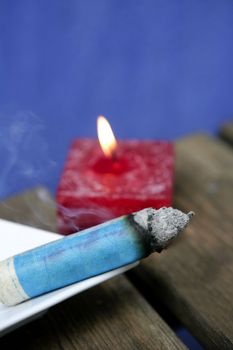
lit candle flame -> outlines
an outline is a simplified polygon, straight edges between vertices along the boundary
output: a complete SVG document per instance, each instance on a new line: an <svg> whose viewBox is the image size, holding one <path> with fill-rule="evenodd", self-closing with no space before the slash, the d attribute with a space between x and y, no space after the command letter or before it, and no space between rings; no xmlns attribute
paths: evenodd
<svg viewBox="0 0 233 350"><path fill-rule="evenodd" d="M114 158L117 145L117 143L114 134L110 125L106 118L102 116L99 116L97 120L97 132L100 145L105 156L109 158Z"/></svg>

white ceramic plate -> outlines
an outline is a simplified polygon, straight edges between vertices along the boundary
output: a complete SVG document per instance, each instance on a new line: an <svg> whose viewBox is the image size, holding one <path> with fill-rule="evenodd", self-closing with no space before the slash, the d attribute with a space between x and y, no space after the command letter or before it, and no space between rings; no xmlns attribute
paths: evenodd
<svg viewBox="0 0 233 350"><path fill-rule="evenodd" d="M87 289L103 282L136 266L139 263L134 263L89 279L55 291L33 299L12 307L7 307L0 303L0 336L1 336L40 316L50 307L66 299ZM62 237L61 235L14 223L0 219L0 260L2 260L16 254L35 247L58 239Z"/></svg>

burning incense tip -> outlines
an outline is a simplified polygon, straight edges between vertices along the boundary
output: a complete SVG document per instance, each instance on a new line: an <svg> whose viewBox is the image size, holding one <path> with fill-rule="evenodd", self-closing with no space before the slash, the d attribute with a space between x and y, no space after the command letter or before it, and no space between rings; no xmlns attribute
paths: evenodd
<svg viewBox="0 0 233 350"><path fill-rule="evenodd" d="M149 239L152 252L156 251L160 251L168 246L175 237L186 227L194 213L190 211L187 215L179 210L170 207L168 208L164 207L163 208L156 210L152 208L148 208L140 211L134 214L134 221L149 234L150 238Z"/></svg>
<svg viewBox="0 0 233 350"><path fill-rule="evenodd" d="M185 228L193 214L192 212L185 214L177 209L169 208L162 208L158 210L149 208L118 218L69 236L12 257L0 262L0 301L7 305L15 305L29 299L80 281L123 266L144 258L153 252L158 252L167 247L176 236Z"/></svg>

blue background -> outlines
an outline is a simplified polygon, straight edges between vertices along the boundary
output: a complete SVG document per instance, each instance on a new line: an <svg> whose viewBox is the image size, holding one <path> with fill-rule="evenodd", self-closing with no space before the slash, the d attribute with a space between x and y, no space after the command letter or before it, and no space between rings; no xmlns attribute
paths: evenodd
<svg viewBox="0 0 233 350"><path fill-rule="evenodd" d="M172 139L200 131L216 132L220 124L232 116L233 108L232 98L233 88L233 1L205 1L105 0L91 1L63 0L37 1L27 0L15 1L1 0L0 6L0 198L40 183L45 184L54 192L68 147L72 138L76 136L96 136L96 118L98 114L104 114L109 118L117 136L123 138L161 138Z"/></svg>

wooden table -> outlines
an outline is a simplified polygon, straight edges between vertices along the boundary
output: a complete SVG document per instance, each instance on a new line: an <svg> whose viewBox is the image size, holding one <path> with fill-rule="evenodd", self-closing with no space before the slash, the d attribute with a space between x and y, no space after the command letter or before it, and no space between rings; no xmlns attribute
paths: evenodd
<svg viewBox="0 0 233 350"><path fill-rule="evenodd" d="M232 124L221 129L221 140L203 135L196 135L176 142L177 159L176 164L175 198L174 205L184 211L194 210L196 215L186 232L171 248L161 254L154 254L125 276L119 276L72 298L53 308L41 318L0 339L0 349L70 349L186 349L185 345L177 337L171 328L161 317L157 311L161 309L160 304L164 305L198 340L207 349L233 349L233 226L232 211L233 189L233 151L230 145L233 141ZM10 199L0 205L0 216L7 219L55 231L55 210L53 201L45 189L39 188Z"/></svg>

